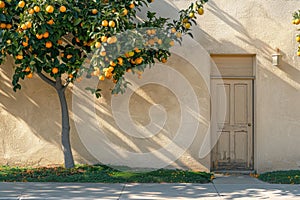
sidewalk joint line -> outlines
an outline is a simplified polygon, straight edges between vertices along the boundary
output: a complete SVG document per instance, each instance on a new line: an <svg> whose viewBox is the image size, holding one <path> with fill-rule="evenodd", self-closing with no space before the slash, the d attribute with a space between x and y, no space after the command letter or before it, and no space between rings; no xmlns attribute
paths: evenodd
<svg viewBox="0 0 300 200"><path fill-rule="evenodd" d="M218 195L218 197L222 198L222 196L217 189L213 181L212 184L214 188Z"/></svg>
<svg viewBox="0 0 300 200"><path fill-rule="evenodd" d="M125 189L127 184L125 183L122 188L122 189L118 198L118 200L120 200L121 197Z"/></svg>

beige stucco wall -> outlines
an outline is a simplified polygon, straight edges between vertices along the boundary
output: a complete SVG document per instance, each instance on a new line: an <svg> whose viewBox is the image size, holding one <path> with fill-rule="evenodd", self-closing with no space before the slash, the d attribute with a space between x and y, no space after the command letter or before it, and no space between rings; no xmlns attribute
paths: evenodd
<svg viewBox="0 0 300 200"><path fill-rule="evenodd" d="M212 54L256 54L255 105L255 155L254 159L255 169L259 172L274 170L291 169L299 169L300 165L300 152L298 148L300 141L299 133L300 125L300 107L299 103L300 93L300 75L299 71L300 67L300 59L296 55L296 50L297 46L295 39L296 31L296 27L290 23L292 19L291 15L300 5L299 0L293 0L289 1L283 0L267 0L263 1L259 0L248 0L244 1L234 0L215 0L208 3L206 15L199 20L200 27L202 27L202 31L198 31L195 38ZM276 48L279 48L282 55L282 60L279 67L272 66L271 61L271 55L276 53Z"/></svg>
<svg viewBox="0 0 300 200"><path fill-rule="evenodd" d="M300 86L299 59L295 54L297 45L294 38L296 31L295 26L291 25L291 14L300 5L298 0L248 0L244 1L236 0L211 0L206 6L205 15L198 18L199 28L194 31L195 39L211 54L256 54L255 78L255 155L254 159L255 169L259 172L284 169L298 169L300 165L300 153L297 148L300 141L299 133L300 125L300 107L298 99L300 99ZM10 60L0 68L0 164L19 165L38 165L59 164L63 162L60 146L60 119L58 99L54 91L36 77L32 80L23 82L21 91L14 93L10 84L13 70ZM198 136L182 158L172 165L178 167L189 167L200 170L208 170L210 166L210 155L203 159L198 156L208 125L201 121ZM168 130L176 129L178 111L175 97L163 88L153 89L156 87L152 85L142 88L163 104L173 102L166 106L167 113L172 114L172 121L167 122ZM80 140L73 121L71 122L73 151L77 162L84 163L94 163L99 162L88 151ZM204 119L209 119L209 101L207 89L208 85L205 81L206 77L190 79L201 104ZM132 98L132 104L141 103L136 107L131 107L133 119L142 124L148 122L148 115L135 114L146 108L150 105L137 95ZM155 7L164 15L174 14L174 9L162 1L156 1ZM280 67L273 67L271 63L271 55L276 52L277 47L283 56ZM183 65L189 65L175 56L168 64L178 69ZM105 108L109 108L110 97L107 93L99 103ZM179 7L185 7L192 1L171 1ZM149 145L148 141L136 141L142 149L147 144L153 148L157 147ZM67 95L70 104L72 93L68 90ZM167 92L168 98L156 98ZM174 81L174 77L169 77L170 81Z"/></svg>

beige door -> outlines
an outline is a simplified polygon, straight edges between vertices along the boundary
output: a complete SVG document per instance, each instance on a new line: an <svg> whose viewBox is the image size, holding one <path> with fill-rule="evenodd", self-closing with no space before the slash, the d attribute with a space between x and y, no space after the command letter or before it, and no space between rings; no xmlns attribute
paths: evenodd
<svg viewBox="0 0 300 200"><path fill-rule="evenodd" d="M218 140L214 147L212 154L212 164L213 170L251 170L253 166L253 101L252 80L226 79L212 79L212 106L214 106L212 116L212 131L216 131L215 135L217 135Z"/></svg>

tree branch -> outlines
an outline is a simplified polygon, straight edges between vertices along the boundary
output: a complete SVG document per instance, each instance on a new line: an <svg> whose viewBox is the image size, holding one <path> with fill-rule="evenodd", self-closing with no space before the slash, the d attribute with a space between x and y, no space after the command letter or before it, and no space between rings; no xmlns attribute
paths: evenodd
<svg viewBox="0 0 300 200"><path fill-rule="evenodd" d="M52 80L46 76L41 72L37 72L38 76L47 83L53 87L57 86L56 85L56 82Z"/></svg>

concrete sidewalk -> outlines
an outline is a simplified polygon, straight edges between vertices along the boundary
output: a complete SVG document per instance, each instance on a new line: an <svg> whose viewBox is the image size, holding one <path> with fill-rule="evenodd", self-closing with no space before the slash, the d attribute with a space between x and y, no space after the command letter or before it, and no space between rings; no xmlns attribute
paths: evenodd
<svg viewBox="0 0 300 200"><path fill-rule="evenodd" d="M102 184L80 183L73 183L69 184L61 183L0 183L0 200L14 200L37 199L41 200L46 199L70 199L83 200L94 199L109 200L113 199L118 200L124 200L128 199L139 200L193 200L198 199L211 200L234 199L300 199L300 185L279 185L267 184L248 176L217 176L213 183L207 184Z"/></svg>

